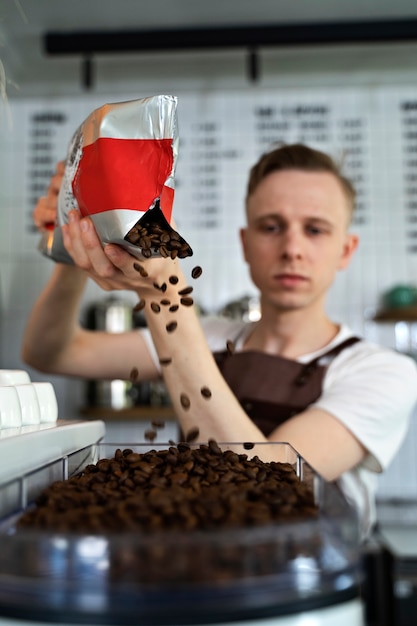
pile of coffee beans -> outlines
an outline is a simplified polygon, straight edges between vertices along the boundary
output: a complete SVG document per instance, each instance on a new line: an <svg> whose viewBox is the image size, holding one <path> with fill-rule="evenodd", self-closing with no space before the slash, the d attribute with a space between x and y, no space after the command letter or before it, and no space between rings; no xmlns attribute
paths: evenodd
<svg viewBox="0 0 417 626"><path fill-rule="evenodd" d="M54 482L40 494L34 508L24 513L18 523L18 528L28 527L60 532L97 533L132 531L152 532L159 531L185 531L226 528L245 528L315 517L317 512L312 491L309 486L298 478L292 465L278 462L263 462L256 456L252 458L232 450L223 451L215 441L194 447L186 442L162 450L139 453L129 449L117 449L113 458L107 458L87 466L82 472L67 480Z"/></svg>
<svg viewBox="0 0 417 626"><path fill-rule="evenodd" d="M157 199L154 207L148 210L129 231L124 238L128 242L140 248L141 253L144 258L150 258L153 256L159 256L173 259L178 258L182 259L194 255L190 246L169 224L165 218L161 209L159 199Z"/></svg>

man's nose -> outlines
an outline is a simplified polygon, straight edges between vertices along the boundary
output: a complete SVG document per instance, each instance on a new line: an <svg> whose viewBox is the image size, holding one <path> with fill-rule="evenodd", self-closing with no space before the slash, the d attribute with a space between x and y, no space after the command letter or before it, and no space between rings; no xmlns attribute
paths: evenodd
<svg viewBox="0 0 417 626"><path fill-rule="evenodd" d="M289 228L283 233L282 244L282 256L285 258L300 258L302 255L302 238L301 233L294 229Z"/></svg>

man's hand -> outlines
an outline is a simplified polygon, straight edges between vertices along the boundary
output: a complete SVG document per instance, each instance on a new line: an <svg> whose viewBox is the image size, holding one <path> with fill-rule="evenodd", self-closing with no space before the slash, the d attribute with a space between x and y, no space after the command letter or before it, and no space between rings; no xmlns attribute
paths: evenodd
<svg viewBox="0 0 417 626"><path fill-rule="evenodd" d="M51 179L45 196L40 197L33 212L33 219L36 227L42 232L49 230L54 226L56 220L58 196L65 170L65 162L60 160L57 164L55 173Z"/></svg>
<svg viewBox="0 0 417 626"><path fill-rule="evenodd" d="M148 259L141 261L134 257L120 246L113 244L102 245L93 224L92 220L88 217L81 217L77 211L71 210L69 214L69 223L62 226L63 240L65 248L72 258L76 266L81 269L103 289L107 291L114 290L131 290L144 297L148 294L155 292L154 282L160 284L168 282L169 276L174 274L180 277L181 273L180 267L177 259L163 258Z"/></svg>

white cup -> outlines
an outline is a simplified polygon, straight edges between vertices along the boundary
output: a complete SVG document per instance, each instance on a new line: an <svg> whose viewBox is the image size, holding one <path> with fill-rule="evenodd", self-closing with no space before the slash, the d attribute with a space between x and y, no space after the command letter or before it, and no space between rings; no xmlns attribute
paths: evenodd
<svg viewBox="0 0 417 626"><path fill-rule="evenodd" d="M0 385L6 385L27 384L31 382L29 375L26 371L22 370L12 370L0 369Z"/></svg>
<svg viewBox="0 0 417 626"><path fill-rule="evenodd" d="M40 423L53 423L57 421L58 417L58 407L56 395L52 383L48 382L33 382L32 384L36 393L40 410Z"/></svg>
<svg viewBox="0 0 417 626"><path fill-rule="evenodd" d="M14 385L19 397L22 417L22 426L35 425L40 425L40 409L37 395L34 387L32 383L28 384L18 384Z"/></svg>
<svg viewBox="0 0 417 626"><path fill-rule="evenodd" d="M12 386L4 386L0 386L0 429L16 428L16 427L20 428L22 424L22 416L21 405L16 387Z"/></svg>

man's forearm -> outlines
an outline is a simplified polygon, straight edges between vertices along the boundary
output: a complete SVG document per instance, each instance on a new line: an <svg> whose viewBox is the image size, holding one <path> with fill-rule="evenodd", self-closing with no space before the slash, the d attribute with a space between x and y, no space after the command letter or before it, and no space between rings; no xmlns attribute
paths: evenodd
<svg viewBox="0 0 417 626"><path fill-rule="evenodd" d="M87 279L86 275L76 267L57 264L49 281L36 302L29 317L24 335L22 347L22 357L25 362L40 370L53 371L78 327L80 303Z"/></svg>
<svg viewBox="0 0 417 626"><path fill-rule="evenodd" d="M178 285L173 286L166 282L167 290L158 297L157 291L153 302L169 301L172 306L162 305L152 308L146 307L148 325L161 362L162 372L184 435L194 428L198 428L200 441L213 438L219 441L262 441L266 439L244 411L223 378L211 353L193 306L190 306L189 296L181 294L185 286L184 278L180 272ZM178 310L171 311L173 305L179 305Z"/></svg>

